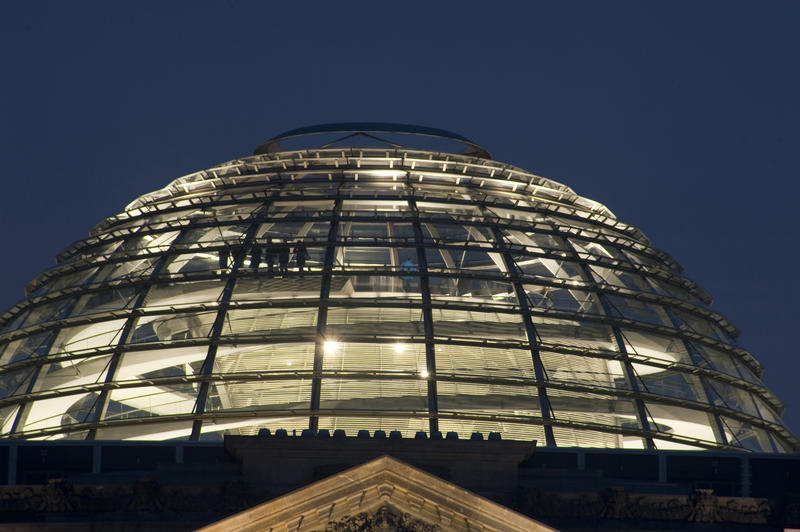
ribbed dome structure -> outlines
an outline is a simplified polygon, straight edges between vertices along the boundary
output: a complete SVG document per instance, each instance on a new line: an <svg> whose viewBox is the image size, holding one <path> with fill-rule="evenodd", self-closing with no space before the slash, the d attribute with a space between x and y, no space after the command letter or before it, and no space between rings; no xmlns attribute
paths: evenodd
<svg viewBox="0 0 800 532"><path fill-rule="evenodd" d="M259 147L255 154L177 179L162 189L142 196L58 256L58 264L28 285L28 296L0 318L0 429L2 437L52 439L128 439L217 438L224 434L255 434L259 429L400 431L405 438L424 432L499 432L504 439L537 440L540 445L664 449L743 449L778 453L798 449L797 439L780 423L781 403L760 383L760 364L735 344L736 329L710 307L710 296L682 275L680 266L635 228L617 220L605 206L579 196L566 186L490 159L488 152L467 139L441 130L385 124L336 124L288 132Z"/></svg>

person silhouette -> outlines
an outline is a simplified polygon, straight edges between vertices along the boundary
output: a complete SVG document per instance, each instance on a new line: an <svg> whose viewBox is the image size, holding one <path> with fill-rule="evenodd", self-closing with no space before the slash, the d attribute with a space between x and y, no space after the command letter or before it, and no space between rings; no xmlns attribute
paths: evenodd
<svg viewBox="0 0 800 532"><path fill-rule="evenodd" d="M272 244L272 239L268 237L266 240L265 253L265 259L267 263L268 272L273 274L275 265L276 257L275 250Z"/></svg>
<svg viewBox="0 0 800 532"><path fill-rule="evenodd" d="M401 278L403 282L403 287L404 291L409 292L416 291L416 276L412 275L402 275ZM410 259L406 259L405 261L401 263L400 268L401 272L407 272L409 273L417 271L417 266Z"/></svg>
<svg viewBox="0 0 800 532"><path fill-rule="evenodd" d="M303 272L306 262L309 256L308 252L305 246L301 244L294 247L294 258L299 272Z"/></svg>
<svg viewBox="0 0 800 532"><path fill-rule="evenodd" d="M284 274L288 272L288 267L290 251L289 247L285 242L277 247L278 260L280 273Z"/></svg>

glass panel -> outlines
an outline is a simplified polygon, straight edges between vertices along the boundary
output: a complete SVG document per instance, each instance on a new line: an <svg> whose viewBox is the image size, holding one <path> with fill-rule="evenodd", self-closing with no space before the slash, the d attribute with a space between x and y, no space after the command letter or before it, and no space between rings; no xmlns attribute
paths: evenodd
<svg viewBox="0 0 800 532"><path fill-rule="evenodd" d="M315 344L312 342L246 346L219 346L215 361L214 373L229 374L244 372L266 372L293 376L297 372L308 372L313 370ZM280 382L272 385L280 388Z"/></svg>
<svg viewBox="0 0 800 532"><path fill-rule="evenodd" d="M327 341L324 346L324 354L323 371L362 371L426 376L426 368L425 348L424 344L405 343L386 343L382 344L370 343L342 343L334 341Z"/></svg>
<svg viewBox="0 0 800 532"><path fill-rule="evenodd" d="M528 298L528 302L531 307L535 309L544 309L574 313L578 313L601 314L601 307L594 293L580 290L559 288L547 286L525 284L523 287Z"/></svg>
<svg viewBox="0 0 800 532"><path fill-rule="evenodd" d="M483 216L476 206L426 202L417 202L417 206L420 214L420 218L425 217L432 217L457 220L483 220Z"/></svg>
<svg viewBox="0 0 800 532"><path fill-rule="evenodd" d="M385 268L398 266L402 261L398 261L398 257L392 258L396 253L396 248L376 247L360 247L350 246L348 247L339 247L337 255L337 265L348 268L369 267L380 267ZM410 260L413 252L414 259L416 255L415 250L409 250L403 260Z"/></svg>
<svg viewBox="0 0 800 532"><path fill-rule="evenodd" d="M274 241L305 240L312 240L326 241L330 230L330 223L326 221L322 222L304 221L276 221L264 223L260 226L256 234L257 241L260 243L266 243L268 238Z"/></svg>
<svg viewBox="0 0 800 532"><path fill-rule="evenodd" d="M506 220L519 220L531 222L535 222L544 220L544 216L542 214L517 210L507 209L491 206L486 208L490 214Z"/></svg>
<svg viewBox="0 0 800 532"><path fill-rule="evenodd" d="M497 281L465 278L430 276L429 281L430 290L432 300L456 300L464 299L468 301L476 299L482 299L497 305L517 305L518 303L512 283Z"/></svg>
<svg viewBox="0 0 800 532"><path fill-rule="evenodd" d="M62 274L50 279L44 284L40 285L34 290L28 294L29 298L61 290L67 288L82 285L91 278L99 269L92 267L77 272ZM38 283L35 279L32 283Z"/></svg>
<svg viewBox="0 0 800 532"><path fill-rule="evenodd" d="M622 238L627 240L631 240L630 236L624 233L615 230L596 222L584 221L579 221L572 218L564 218L555 216L551 218L554 223L571 228L578 227L584 228L591 234L607 235L614 238Z"/></svg>
<svg viewBox="0 0 800 532"><path fill-rule="evenodd" d="M173 256L166 267L167 272L175 274L180 273L186 273L212 271L219 269L219 259L218 254L209 252L198 252L196 253L186 253Z"/></svg>
<svg viewBox="0 0 800 532"><path fill-rule="evenodd" d="M666 313L660 305L650 302L646 302L616 295L606 294L606 296L612 315L636 321L671 327L672 323Z"/></svg>
<svg viewBox="0 0 800 532"><path fill-rule="evenodd" d="M750 382L760 384L761 382L752 372L752 371L735 357L725 352L708 347L695 342L690 342L691 347L696 351L702 360L700 366L715 370L738 378L742 378Z"/></svg>
<svg viewBox="0 0 800 532"><path fill-rule="evenodd" d="M654 424L655 429L661 432L703 440L709 442L723 443L715 437L712 427L716 424L711 413L680 407L659 404L651 401L646 401L646 409L649 414L651 425ZM675 446L666 442L659 445L659 448L682 448L679 443Z"/></svg>
<svg viewBox="0 0 800 532"><path fill-rule="evenodd" d="M625 378L622 366L619 361L594 358L587 356L558 353L547 351L540 351L540 355L548 380L552 381L573 383L583 385L594 386L612 389L626 389L630 388Z"/></svg>
<svg viewBox="0 0 800 532"><path fill-rule="evenodd" d="M100 313L132 307L137 295L138 289L134 287L117 287L85 295L81 297L70 315L75 316L97 313Z"/></svg>
<svg viewBox="0 0 800 532"><path fill-rule="evenodd" d="M93 283L99 283L118 279L127 278L147 277L152 273L155 266L159 262L159 257L145 257L141 258L136 258L122 262L116 262L103 266L97 276L93 279Z"/></svg>
<svg viewBox="0 0 800 532"><path fill-rule="evenodd" d="M373 415L377 412L384 411L404 411L403 417L407 416L410 411L425 413L427 409L427 379L386 379L378 380L326 378L322 380L320 406L322 411L340 410L351 411L362 411L366 415Z"/></svg>
<svg viewBox="0 0 800 532"><path fill-rule="evenodd" d="M679 327L684 330L689 330L700 334L706 336L714 338L724 343L734 344L733 340L714 323L708 320L698 317L677 309L672 309L679 322Z"/></svg>
<svg viewBox="0 0 800 532"><path fill-rule="evenodd" d="M143 306L148 308L171 307L182 305L194 305L202 303L217 303L224 286L224 281L214 280L212 281L187 281L176 283L155 284L150 286L146 295Z"/></svg>
<svg viewBox="0 0 800 532"><path fill-rule="evenodd" d="M412 298L421 298L419 278L410 271L408 274L389 276L366 275L360 274L345 275L334 273L331 280L330 298L389 298L393 297Z"/></svg>
<svg viewBox="0 0 800 532"><path fill-rule="evenodd" d="M766 431L755 427L748 423L722 416L720 416L726 435L730 443L756 452L773 452Z"/></svg>
<svg viewBox="0 0 800 532"><path fill-rule="evenodd" d="M557 447L581 447L604 448L629 448L640 449L644 447L641 437L636 436L628 436L620 434L602 432L595 430L585 430L566 427L556 426L552 428ZM609 416L601 414L596 414L597 421L605 425L613 425L619 420L614 416Z"/></svg>
<svg viewBox="0 0 800 532"><path fill-rule="evenodd" d="M273 239L269 237L262 242L252 244L243 257L241 268L256 271L266 270L270 274L288 272L290 262L300 271L310 270L312 265L316 268L320 268L324 261L324 248L309 248L301 244L294 245L288 240Z"/></svg>
<svg viewBox="0 0 800 532"><path fill-rule="evenodd" d="M572 238L568 238L569 241L581 257L588 258L611 259L627 263L629 261L626 255L618 248L607 243L602 243Z"/></svg>
<svg viewBox="0 0 800 532"><path fill-rule="evenodd" d="M692 303L699 306L705 307L708 306L704 303L696 296L687 290L674 284L658 280L649 276L648 281L654 288L654 292L661 294L681 299Z"/></svg>
<svg viewBox="0 0 800 532"><path fill-rule="evenodd" d="M105 355L80 359L62 361L44 365L38 377L35 386L35 390L51 390L85 385L103 381L112 355Z"/></svg>
<svg viewBox="0 0 800 532"><path fill-rule="evenodd" d="M548 388L547 392L556 420L581 423L598 424L615 428L638 428L633 402L627 398L607 395ZM600 432L577 430L573 432L559 428L560 436L556 436L558 446L588 446L621 447L625 444L621 435ZM558 433L554 426L554 434Z"/></svg>
<svg viewBox="0 0 800 532"><path fill-rule="evenodd" d="M532 316L537 333L543 342L550 344L563 345L612 351L617 351L617 346L612 334L611 328L601 323L573 320L563 320L536 316Z"/></svg>
<svg viewBox="0 0 800 532"><path fill-rule="evenodd" d="M177 377L195 374L195 368L199 368L206 356L207 346L187 347L140 351L127 351L121 357L116 377L118 381L149 379L164 377ZM182 385L191 388L192 384Z"/></svg>
<svg viewBox="0 0 800 532"><path fill-rule="evenodd" d="M633 360L653 360L669 364L677 362L689 365L694 365L682 339L647 332L643 332L630 329L620 329L625 343L626 350ZM651 371L660 371L654 369Z"/></svg>
<svg viewBox="0 0 800 532"><path fill-rule="evenodd" d="M0 399L15 395L26 394L32 378L37 370L33 367L26 367L0 375Z"/></svg>
<svg viewBox="0 0 800 532"><path fill-rule="evenodd" d="M78 352L93 349L99 349L115 345L119 342L122 329L126 323L125 319L98 322L61 329L52 345L51 353Z"/></svg>
<svg viewBox="0 0 800 532"><path fill-rule="evenodd" d="M389 242L389 241L413 245L415 240L414 229L410 223L389 223L381 222L377 223L369 222L351 222L342 222L339 227L339 238L355 244L362 242Z"/></svg>
<svg viewBox="0 0 800 532"><path fill-rule="evenodd" d="M561 237L555 236L550 234L527 231L522 231L515 229L503 229L506 239L511 245L524 246L528 251L532 252L547 253L551 251L558 250L566 251L570 248Z"/></svg>
<svg viewBox="0 0 800 532"><path fill-rule="evenodd" d="M543 441L543 430L534 423L541 421L537 389L532 386L512 386L483 383L450 382L438 380L437 385L439 412L443 415L439 423L441 432L455 431L467 439L473 430L486 433L494 431L501 432L504 438ZM505 416L519 419L520 423L468 419L471 414L486 418L490 416ZM448 415L458 415L461 419L455 420L447 419ZM526 419L532 420L530 425L523 424Z"/></svg>
<svg viewBox="0 0 800 532"><path fill-rule="evenodd" d="M470 226L466 226L458 224L428 222L422 224L423 234L424 240L452 244L465 244L469 242L494 242L493 236L488 228Z"/></svg>
<svg viewBox="0 0 800 532"><path fill-rule="evenodd" d="M521 378L535 379L531 351L523 349L510 349L490 348L478 346L464 346L436 344L436 369L438 377L446 374L494 377Z"/></svg>
<svg viewBox="0 0 800 532"><path fill-rule="evenodd" d="M5 435L10 432L19 409L18 405L5 406L7 407L0 408L0 434Z"/></svg>
<svg viewBox="0 0 800 532"><path fill-rule="evenodd" d="M565 279L579 281L585 281L579 264L565 260L557 260L550 258L545 258L516 254L511 254L517 268L522 274L550 278Z"/></svg>
<svg viewBox="0 0 800 532"><path fill-rule="evenodd" d="M629 258L632 263L648 267L648 269L653 268L661 269L667 271L671 270L665 266L666 265L646 255L638 253L629 249L621 249L622 252Z"/></svg>
<svg viewBox="0 0 800 532"><path fill-rule="evenodd" d="M95 257L99 258L109 256L111 255L113 250L119 246L120 242L118 240L107 244L103 244L95 246L91 246L84 248L63 260L58 260L58 264L63 264L86 259L90 257Z"/></svg>
<svg viewBox="0 0 800 532"><path fill-rule="evenodd" d="M643 386L645 391L656 394L699 402L708 402L700 379L696 376L673 371L665 370L642 364L633 363L633 368Z"/></svg>
<svg viewBox="0 0 800 532"><path fill-rule="evenodd" d="M345 200L342 202L341 213L342 216L361 216L365 215L370 216L396 216L403 213L410 214L407 201L403 200L390 201L382 200Z"/></svg>
<svg viewBox="0 0 800 532"><path fill-rule="evenodd" d="M46 429L70 425L76 422L74 415L64 412L70 412L77 413L86 402L86 397L93 397L95 394L80 393L63 397L34 401L30 405L27 417L21 429L22 432Z"/></svg>
<svg viewBox="0 0 800 532"><path fill-rule="evenodd" d="M328 310L326 335L332 340L349 336L363 336L370 337L374 335L385 337L395 336L400 338L419 337L424 337L424 331L422 309L398 308L374 308L370 307L340 308L333 307Z"/></svg>
<svg viewBox="0 0 800 532"><path fill-rule="evenodd" d="M168 231L168 232L148 234L130 237L125 240L114 252L112 256L117 257L130 256L147 253L148 254L167 250L169 246L179 233L178 231Z"/></svg>
<svg viewBox="0 0 800 532"><path fill-rule="evenodd" d="M290 214L296 216L310 216L314 215L319 216L330 215L333 209L334 204L333 200L304 200L302 201L277 201L270 204L268 212L269 216L284 215Z"/></svg>
<svg viewBox="0 0 800 532"><path fill-rule="evenodd" d="M220 221L242 221L242 219L250 216L252 212L263 205L260 203L239 203L231 205L220 205L206 208L211 211L213 217Z"/></svg>
<svg viewBox="0 0 800 532"><path fill-rule="evenodd" d="M263 309L229 310L226 315L221 332L221 336L236 335L256 335L260 336L272 334L289 337L297 336L314 338L316 333L317 309L305 309L261 308Z"/></svg>
<svg viewBox="0 0 800 532"><path fill-rule="evenodd" d="M589 266L596 280L600 284L608 284L625 288L635 291L644 292L653 292L651 287L642 276L622 270L615 270L591 264Z"/></svg>
<svg viewBox="0 0 800 532"><path fill-rule="evenodd" d="M759 413L749 392L714 379L708 379L708 383L711 389L712 399L713 404L733 409L750 415L755 417L759 417Z"/></svg>
<svg viewBox="0 0 800 532"><path fill-rule="evenodd" d="M521 315L517 314L489 313L485 312L436 309L431 310L434 326L434 332L436 336L442 336L458 338L507 339L523 341L527 342L527 336Z"/></svg>
<svg viewBox="0 0 800 532"><path fill-rule="evenodd" d="M390 268L403 271L414 272L418 271L417 252L415 248L405 247L370 247L348 246L340 246L336 248L335 261L335 266L349 268Z"/></svg>
<svg viewBox="0 0 800 532"><path fill-rule="evenodd" d="M66 316L76 301L76 297L70 297L45 304L34 306L30 311L27 318L22 326L26 327L52 320L57 320Z"/></svg>
<svg viewBox="0 0 800 532"><path fill-rule="evenodd" d="M768 421L775 423L781 424L780 417L767 403L760 399L759 396L754 393L753 392L752 396L758 408L760 414L762 418Z"/></svg>
<svg viewBox="0 0 800 532"><path fill-rule="evenodd" d="M51 342L55 336L55 331L49 331L13 341L9 344L3 352L2 360L0 358L0 364L5 365L34 357L44 356L50 348Z"/></svg>
<svg viewBox="0 0 800 532"><path fill-rule="evenodd" d="M195 405L196 398L191 385L181 384L181 385L147 386L112 390L108 403L108 408L102 420L111 421L134 419L190 413Z"/></svg>
<svg viewBox="0 0 800 532"><path fill-rule="evenodd" d="M321 276L295 276L279 278L263 277L253 277L238 278L232 295L232 301L265 301L273 299L318 298L320 294Z"/></svg>
<svg viewBox="0 0 800 532"><path fill-rule="evenodd" d="M339 238L351 242L356 243L360 241L371 242L383 242L388 241L390 232L389 228L391 224L385 223L351 222L346 222L341 224L339 231ZM414 238L412 233L412 243Z"/></svg>
<svg viewBox="0 0 800 532"><path fill-rule="evenodd" d="M188 231L182 242L199 243L224 242L230 244L238 243L243 239L246 232L249 227L248 223L230 224L224 224L216 226L196 228Z"/></svg>
<svg viewBox="0 0 800 532"><path fill-rule="evenodd" d="M501 254L493 252L452 248L440 248L438 249L426 249L425 251L428 270L467 270L478 271L482 273L495 273L505 272L506 268Z"/></svg>
<svg viewBox="0 0 800 532"><path fill-rule="evenodd" d="M217 314L216 312L203 312L199 313L182 313L176 314L143 316L138 319L130 343L157 342L182 339L207 337Z"/></svg>

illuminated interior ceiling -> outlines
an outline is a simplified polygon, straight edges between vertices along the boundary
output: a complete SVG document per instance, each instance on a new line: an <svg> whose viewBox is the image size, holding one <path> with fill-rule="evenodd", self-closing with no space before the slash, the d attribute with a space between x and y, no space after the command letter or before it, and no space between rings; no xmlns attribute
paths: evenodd
<svg viewBox="0 0 800 532"><path fill-rule="evenodd" d="M213 439L225 434L255 434L259 429L399 431L406 438L419 432L499 432L504 439L533 440L548 446L683 449L743 449L777 453L798 449L798 441L780 421L783 406L760 381L761 365L735 343L736 329L710 307L710 296L681 274L680 266L635 228L619 221L602 204L580 197L566 186L489 158L489 152L465 138L440 130L383 124L336 124L296 130L266 142L252 155L186 176L131 203L124 212L106 219L58 256L58 264L28 285L28 297L0 317L0 428L3 437L38 439Z"/></svg>

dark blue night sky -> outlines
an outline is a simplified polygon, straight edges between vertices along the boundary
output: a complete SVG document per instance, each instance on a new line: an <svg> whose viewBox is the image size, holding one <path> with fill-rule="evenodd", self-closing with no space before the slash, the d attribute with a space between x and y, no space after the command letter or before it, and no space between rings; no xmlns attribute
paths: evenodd
<svg viewBox="0 0 800 532"><path fill-rule="evenodd" d="M210 2L4 2L0 12L0 148L2 179L0 211L4 253L0 269L0 307L6 309L21 297L24 284L54 263L55 254L142 193L164 186L174 178L251 152L256 145L282 131L316 123L354 121L415 123L456 131L487 147L494 157L567 184L582 195L604 203L623 220L640 228L716 298L714 307L742 330L741 344L767 367L765 381L788 406L785 420L800 432L800 392L797 385L800 288L798 277L798 147L800 143L800 2L297 2L219 1Z"/></svg>

